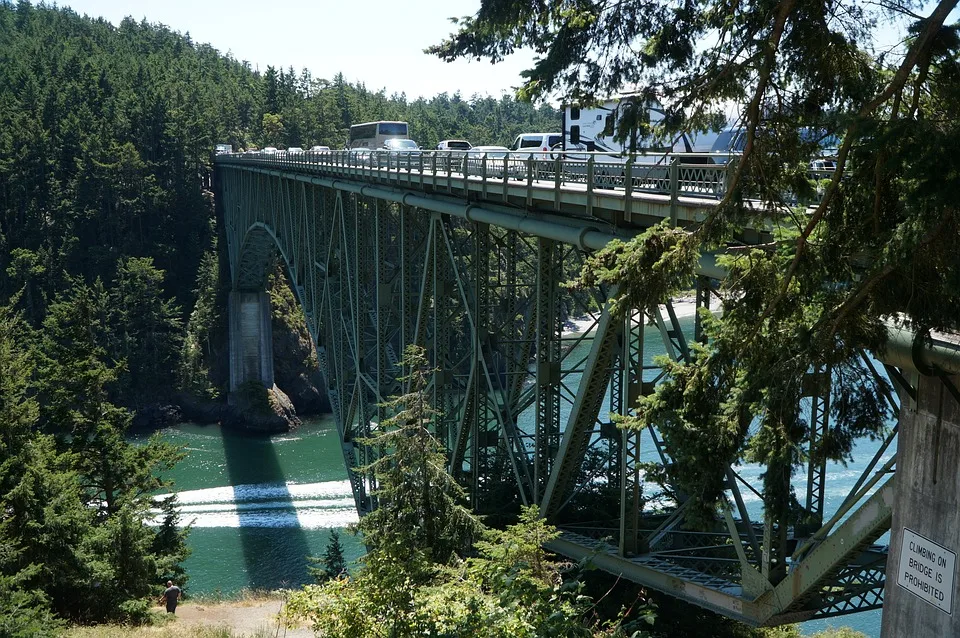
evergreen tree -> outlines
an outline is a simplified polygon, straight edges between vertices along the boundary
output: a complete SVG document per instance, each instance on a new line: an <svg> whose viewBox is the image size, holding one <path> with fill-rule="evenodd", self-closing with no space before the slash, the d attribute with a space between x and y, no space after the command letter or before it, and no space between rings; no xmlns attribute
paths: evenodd
<svg viewBox="0 0 960 638"><path fill-rule="evenodd" d="M122 258L118 264L116 282L109 295L111 310L109 321L112 333L117 340L116 355L126 363L126 368L117 380L122 393L139 405L157 400L157 389L173 387L181 344L181 312L172 299L163 299L164 272L154 267L152 258Z"/></svg>
<svg viewBox="0 0 960 638"><path fill-rule="evenodd" d="M378 482L377 508L356 525L369 548L354 576L324 581L321 585L308 586L291 597L288 613L307 617L321 637L360 638L481 635L496 638L539 638L543 636L646 636L634 622L652 617L652 609L638 604L638 618L625 622L622 617L604 625L586 617L591 602L575 579L565 579L558 564L547 555L542 545L558 536L558 531L541 520L536 507L526 508L519 523L503 531L488 530L462 505L466 494L447 472L443 448L430 432L434 412L428 401L426 379L429 372L422 347L408 346L401 360L408 392L384 404L392 414L371 442L387 452L371 466Z"/></svg>
<svg viewBox="0 0 960 638"><path fill-rule="evenodd" d="M48 452L68 472L58 479L57 494L44 495L39 503L61 503L73 526L69 529L61 521L50 521L74 532L57 534L57 547L42 544L42 533L31 544L35 562L54 569L45 588L60 613L74 618L96 620L143 614L142 606L133 602L154 592L159 575L171 573L186 555L182 530L176 531L173 503L164 504L165 522L157 531L145 524L153 504L152 493L171 484L160 475L184 457L181 451L155 435L146 443L138 446L125 440L131 414L110 402L107 387L116 382L118 369L107 364L105 350L99 342L103 337L107 294L98 283L91 287L76 281L69 293L60 296L51 304L39 342L39 364L36 374L41 404L39 425L53 435ZM37 499L40 495L39 474L29 489ZM88 591L90 583L100 583L94 591ZM45 506L43 515L49 518L49 505Z"/></svg>
<svg viewBox="0 0 960 638"><path fill-rule="evenodd" d="M69 489L73 477L62 469L64 464L55 454L48 438L35 436L37 401L30 396L29 384L34 371L30 350L22 345L30 339L28 327L9 307L0 307L0 587L6 594L0 598L0 635L18 637L55 636L58 624L52 612L49 596L42 590L56 570L72 571L74 551L58 552L49 556L54 561L41 561L49 552L62 549L64 540L76 537L76 520L83 521L83 508L78 499L73 501L56 497L59 488L68 488L68 493L76 494L76 489ZM46 524L51 518L56 522L49 528Z"/></svg>
<svg viewBox="0 0 960 638"><path fill-rule="evenodd" d="M346 562L339 532L332 528L327 546L322 557L308 557L308 561L313 564L308 567L308 571L317 584L321 584L331 579L335 579L346 573Z"/></svg>
<svg viewBox="0 0 960 638"><path fill-rule="evenodd" d="M187 323L182 349L179 359L179 387L195 395L213 399L218 396L217 388L212 384L209 374L209 366L213 358L213 343L220 320L218 309L218 296L220 291L219 276L219 267L216 249L216 241L204 256L197 274L195 295L196 303Z"/></svg>

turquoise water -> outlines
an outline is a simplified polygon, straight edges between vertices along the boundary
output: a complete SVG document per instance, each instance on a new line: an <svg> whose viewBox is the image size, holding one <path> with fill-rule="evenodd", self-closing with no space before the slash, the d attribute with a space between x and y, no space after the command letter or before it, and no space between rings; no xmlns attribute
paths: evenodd
<svg viewBox="0 0 960 638"><path fill-rule="evenodd" d="M184 565L190 575L189 592L228 595L243 588L266 588L295 587L310 580L306 572L306 555L320 555L328 543L330 529L340 529L357 520L334 424L329 417L310 420L294 433L271 437L251 437L225 432L216 426L181 425L164 431L166 439L185 446L189 457L172 472L185 522L193 525L188 542L194 552ZM847 467L835 464L828 468L825 508L828 517L835 511L879 446L879 442L861 441L856 448L854 462ZM871 637L880 636L880 611L875 611L803 624L805 634L833 626L850 626ZM646 361L665 352L659 335L648 329L644 350ZM580 368L589 348L584 342L569 352L564 369ZM364 549L356 536L341 534L348 561L357 559ZM762 506L758 497L744 489L743 496L751 516L759 518ZM760 467L746 464L737 469L745 480L759 486ZM520 429L527 430L533 419L532 410L519 416ZM653 460L653 444L648 438L642 445L644 460ZM570 396L575 392L579 375L571 374L566 381ZM571 405L566 399L561 405L562 419L566 421ZM683 320L685 330L692 330L692 318Z"/></svg>
<svg viewBox="0 0 960 638"><path fill-rule="evenodd" d="M188 457L172 473L181 506L183 524L193 525L188 542L193 551L184 566L190 577L188 588L191 593L229 594L244 588L268 588L294 587L311 581L306 571L306 555L319 556L326 547L331 529L339 529L358 520L332 418L310 420L294 433L271 437L250 437L224 431L220 427L182 424L163 433L169 441L185 446ZM349 562L355 560L364 551L359 539L348 534L340 535Z"/></svg>

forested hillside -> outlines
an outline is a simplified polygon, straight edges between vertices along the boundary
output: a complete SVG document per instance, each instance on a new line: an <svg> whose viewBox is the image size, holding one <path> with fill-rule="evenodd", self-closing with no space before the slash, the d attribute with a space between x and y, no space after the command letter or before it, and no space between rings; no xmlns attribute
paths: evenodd
<svg viewBox="0 0 960 638"><path fill-rule="evenodd" d="M411 102L345 82L341 74L327 79L269 68L262 73L166 27L126 20L116 26L60 8L0 0L0 588L0 636L40 636L55 628L53 616L89 622L139 619L165 578L185 579L179 564L187 554L173 501L157 504L149 496L166 485L160 478L181 456L158 439L133 447L126 438L134 410L187 393L218 400L224 379L215 373L223 350L222 283L209 178L212 145L342 145L349 124L370 119L407 119L417 140L426 146L446 137L468 137L478 143L501 143L523 129L556 129L560 116L549 108L536 109L507 97L462 99L457 93ZM276 334L296 332L298 312L278 272L274 291ZM294 351L289 358L302 367L310 358ZM158 526L143 524L152 507Z"/></svg>
<svg viewBox="0 0 960 638"><path fill-rule="evenodd" d="M169 389L175 382L184 330L209 330L209 326L189 326L202 258L211 248L215 231L212 208L203 188L214 143L229 142L238 148L267 145L343 145L350 124L373 119L408 120L412 136L427 147L446 137L465 137L477 143L505 143L521 130L557 129L560 115L549 107L536 108L509 98L474 97L466 101L457 93L412 101L345 82L341 73L324 80L305 71L267 69L262 73L168 28L127 19L117 26L63 9L0 1L0 208L0 301L23 289L20 305L33 325L42 323L47 307L74 277L91 284L99 278L108 288L117 285L122 264L135 257L143 278L162 283L139 289L138 308L127 308L127 317L111 321L104 346L116 360L152 359L118 390L125 405L140 405L145 399L134 386ZM200 319L213 322L217 313L205 312ZM123 324L128 320L140 321L139 329Z"/></svg>

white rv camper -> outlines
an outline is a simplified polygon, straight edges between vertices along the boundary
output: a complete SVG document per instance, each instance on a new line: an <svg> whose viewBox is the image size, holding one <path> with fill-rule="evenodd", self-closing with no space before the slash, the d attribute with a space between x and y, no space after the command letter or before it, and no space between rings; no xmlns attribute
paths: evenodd
<svg viewBox="0 0 960 638"><path fill-rule="evenodd" d="M668 152L691 152L692 148L688 137L682 134L671 140L662 140L635 130L633 135L622 141L617 139L617 130L624 117L636 118L638 123L655 124L663 120L664 113L660 105L653 101L640 102L643 98L637 95L625 95L615 99L608 99L598 106L582 108L577 105L567 105L563 112L563 150L569 153L580 151L600 153L596 157L597 162L626 162L631 152L636 154L635 163L658 163Z"/></svg>

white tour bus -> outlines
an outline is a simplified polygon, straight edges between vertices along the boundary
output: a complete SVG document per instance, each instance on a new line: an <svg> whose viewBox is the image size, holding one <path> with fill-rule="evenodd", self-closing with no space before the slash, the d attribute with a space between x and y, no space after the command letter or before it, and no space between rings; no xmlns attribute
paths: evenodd
<svg viewBox="0 0 960 638"><path fill-rule="evenodd" d="M350 127L348 146L350 149L361 148L373 150L380 149L388 139L398 138L403 139L408 139L408 126L406 122L388 121L378 121L354 125Z"/></svg>
<svg viewBox="0 0 960 638"><path fill-rule="evenodd" d="M639 106L640 96L627 94L615 99L607 99L601 104L586 109L574 104L565 106L563 113L563 141L562 150L569 152L583 151L601 153L596 160L603 162L626 162L632 148L638 154L646 154L636 158L636 163L656 163L658 158L669 152L692 152L693 148L688 136L681 134L671 141L656 139L651 136L637 136L634 140L617 141L616 136L617 126L630 109L640 109L637 119L647 124L657 124L665 115L660 105L650 100Z"/></svg>

